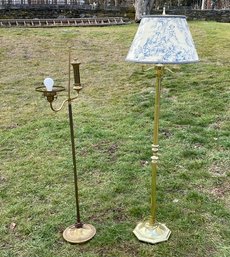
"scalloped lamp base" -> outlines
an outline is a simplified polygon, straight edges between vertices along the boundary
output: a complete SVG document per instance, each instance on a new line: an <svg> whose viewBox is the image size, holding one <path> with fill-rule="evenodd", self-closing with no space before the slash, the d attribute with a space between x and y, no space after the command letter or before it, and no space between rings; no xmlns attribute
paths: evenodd
<svg viewBox="0 0 230 257"><path fill-rule="evenodd" d="M140 222L135 228L133 232L137 238L141 241L153 244L159 243L165 241L166 241L169 239L171 232L165 225L166 224L156 223L154 225L150 225L148 221L146 222Z"/></svg>

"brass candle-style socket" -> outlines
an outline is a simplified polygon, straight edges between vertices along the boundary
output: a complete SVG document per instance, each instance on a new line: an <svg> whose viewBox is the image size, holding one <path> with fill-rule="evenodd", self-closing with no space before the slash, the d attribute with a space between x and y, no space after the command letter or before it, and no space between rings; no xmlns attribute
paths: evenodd
<svg viewBox="0 0 230 257"><path fill-rule="evenodd" d="M74 80L73 89L76 90L79 94L79 92L82 88L80 81L80 71L79 67L81 63L76 60L78 59L74 59L71 63L71 64L73 67L74 76Z"/></svg>

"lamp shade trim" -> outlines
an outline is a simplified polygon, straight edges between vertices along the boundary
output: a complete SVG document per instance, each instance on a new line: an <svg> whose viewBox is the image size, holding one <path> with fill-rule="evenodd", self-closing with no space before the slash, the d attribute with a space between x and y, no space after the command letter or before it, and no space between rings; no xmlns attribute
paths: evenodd
<svg viewBox="0 0 230 257"><path fill-rule="evenodd" d="M145 15L141 18L154 18L158 17L163 18L161 17L166 18L173 18L171 17L176 18L185 18L186 20L186 16L184 15L170 15L167 14L163 15Z"/></svg>
<svg viewBox="0 0 230 257"><path fill-rule="evenodd" d="M142 19L127 56L126 61L142 63L165 64L169 64L192 63L199 61L198 57L189 28L187 24L185 16L170 16L164 15L160 16L153 16L144 16Z"/></svg>

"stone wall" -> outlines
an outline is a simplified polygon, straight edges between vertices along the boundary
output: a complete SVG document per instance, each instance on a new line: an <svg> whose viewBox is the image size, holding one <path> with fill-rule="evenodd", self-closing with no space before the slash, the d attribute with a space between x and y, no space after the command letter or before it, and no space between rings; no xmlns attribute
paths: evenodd
<svg viewBox="0 0 230 257"><path fill-rule="evenodd" d="M57 7L59 8L36 8L28 9L30 8L14 9L0 9L0 19L49 19L47 18L52 19L63 17L68 18L76 18L91 17L95 16L100 17L110 16L108 17L117 16L125 16L125 12L120 12L120 10L114 11L106 11L106 12L102 10L86 10L66 8L61 8Z"/></svg>
<svg viewBox="0 0 230 257"><path fill-rule="evenodd" d="M134 8L116 8L108 10L99 9L95 10L85 9L86 10L75 8L66 8L58 6L55 8L49 8L45 7L35 8L6 9L0 9L0 19L24 19L28 18L29 19L38 18L42 19L43 18L53 18L64 17L68 18L91 17L95 16L100 17L110 16L108 17L117 16L127 17L134 20ZM230 23L230 10L195 10L187 8L181 8L179 9L171 9L166 11L167 14L174 15L186 15L188 20L195 20L214 21ZM150 14L161 14L162 10L157 11L153 10Z"/></svg>
<svg viewBox="0 0 230 257"><path fill-rule="evenodd" d="M175 9L167 10L166 13L172 15L183 15L187 16L187 20L196 20L211 21L224 22L229 23L230 21L230 10L197 10L185 8L181 8L179 9ZM156 11L152 11L151 15L152 14L160 14L163 12Z"/></svg>
<svg viewBox="0 0 230 257"><path fill-rule="evenodd" d="M99 10L101 9L95 10L88 9L70 8L66 8L58 6L56 7L58 8L49 8L45 7L35 8L30 8L10 9L12 8L6 9L0 9L0 19L32 19L36 18L41 19L46 19L50 18L52 19L64 17L67 18L73 18L94 17L94 16L101 17L112 17L116 16L117 17L121 16L123 17L127 16L127 10L122 10L118 9L112 10ZM132 10L129 18L132 19L133 14Z"/></svg>

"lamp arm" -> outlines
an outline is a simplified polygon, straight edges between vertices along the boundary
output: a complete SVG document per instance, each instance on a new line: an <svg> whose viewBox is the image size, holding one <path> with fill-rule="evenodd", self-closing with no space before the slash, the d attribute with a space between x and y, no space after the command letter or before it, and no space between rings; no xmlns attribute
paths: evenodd
<svg viewBox="0 0 230 257"><path fill-rule="evenodd" d="M58 111L62 110L63 107L66 102L71 102L78 98L78 94L76 97L70 98L67 99L63 101L59 108L54 108L53 103L52 105L53 101L51 103L50 101L50 106L51 110L55 112L60 112Z"/></svg>
<svg viewBox="0 0 230 257"><path fill-rule="evenodd" d="M59 108L54 108L52 102L50 102L50 106L51 110L55 112L59 112L63 107L65 103L69 101L68 99L67 99L63 101Z"/></svg>
<svg viewBox="0 0 230 257"><path fill-rule="evenodd" d="M68 99L69 102L71 102L76 99L77 99L79 94L78 95L72 98Z"/></svg>

